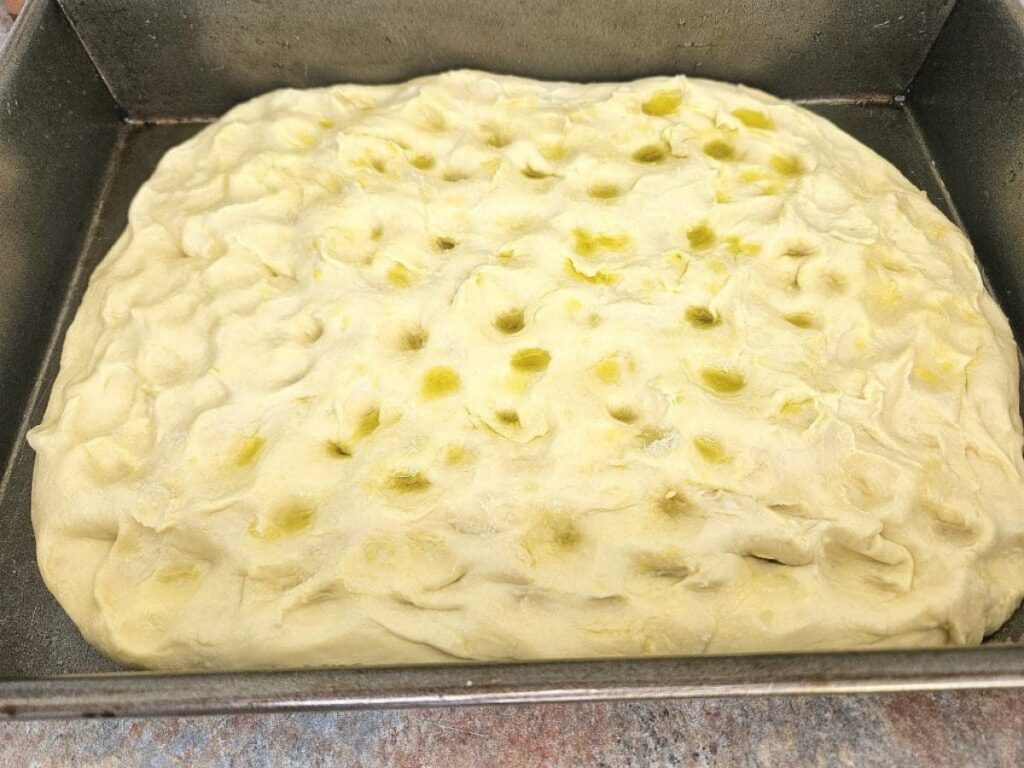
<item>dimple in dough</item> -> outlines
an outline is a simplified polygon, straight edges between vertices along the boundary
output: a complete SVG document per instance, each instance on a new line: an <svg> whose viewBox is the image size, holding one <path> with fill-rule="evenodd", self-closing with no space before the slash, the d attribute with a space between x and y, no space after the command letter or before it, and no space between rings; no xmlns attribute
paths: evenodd
<svg viewBox="0 0 1024 768"><path fill-rule="evenodd" d="M44 420L28 438L37 452L32 510L41 574L88 640L124 664L154 668L217 668L674 654L978 643L1013 612L1024 590L1024 495L1016 348L1006 320L986 291L965 236L892 166L820 117L751 89L677 76L616 84L564 84L461 71L390 86L277 91L245 103L167 154L131 205L128 228L94 274L70 331Z"/></svg>

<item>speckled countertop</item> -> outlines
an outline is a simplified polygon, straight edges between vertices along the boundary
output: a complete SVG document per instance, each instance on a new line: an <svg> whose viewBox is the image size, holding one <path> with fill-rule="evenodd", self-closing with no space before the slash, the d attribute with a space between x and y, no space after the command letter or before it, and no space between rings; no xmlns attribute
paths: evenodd
<svg viewBox="0 0 1024 768"><path fill-rule="evenodd" d="M1007 691L844 697L806 697L452 708L448 709L131 720L21 723L0 725L0 768L31 766L440 766L496 765L508 768L523 766L918 766L1024 766L1024 695Z"/></svg>
<svg viewBox="0 0 1024 768"><path fill-rule="evenodd" d="M451 708L445 709L86 721L55 721L0 724L0 768L34 766L318 766L443 766L497 765L507 768L523 766L858 766L1024 766L1024 694L1006 690L877 696L760 698ZM0 7L0 43L9 27L9 19Z"/></svg>

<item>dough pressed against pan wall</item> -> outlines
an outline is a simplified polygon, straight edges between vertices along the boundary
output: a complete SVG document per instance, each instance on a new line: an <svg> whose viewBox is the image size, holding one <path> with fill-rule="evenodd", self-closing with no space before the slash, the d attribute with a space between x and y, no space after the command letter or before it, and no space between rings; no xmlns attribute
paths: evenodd
<svg viewBox="0 0 1024 768"><path fill-rule="evenodd" d="M1004 317L983 288L967 239L889 164L818 116L750 89L681 77L595 85L553 84L474 72L454 72L401 85L274 92L242 105L167 156L133 201L128 229L97 270L72 326L45 420L29 435L37 456L33 504L40 568L49 586L89 640L124 663L157 669L659 654L978 643L1016 608L1022 591L1022 468L1015 346Z"/></svg>

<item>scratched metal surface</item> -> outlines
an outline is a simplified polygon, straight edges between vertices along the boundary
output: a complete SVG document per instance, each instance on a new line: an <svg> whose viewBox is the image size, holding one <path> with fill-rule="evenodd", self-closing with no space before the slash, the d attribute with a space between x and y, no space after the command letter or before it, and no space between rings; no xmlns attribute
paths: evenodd
<svg viewBox="0 0 1024 768"><path fill-rule="evenodd" d="M123 109L136 118L214 116L241 100L277 87L346 82L392 82L463 66L551 79L618 80L680 72L756 85L788 98L824 98L889 95L903 91L922 63L954 0L532 0L349 0L345 3L300 0L278 3L247 0L131 0L60 0Z"/></svg>

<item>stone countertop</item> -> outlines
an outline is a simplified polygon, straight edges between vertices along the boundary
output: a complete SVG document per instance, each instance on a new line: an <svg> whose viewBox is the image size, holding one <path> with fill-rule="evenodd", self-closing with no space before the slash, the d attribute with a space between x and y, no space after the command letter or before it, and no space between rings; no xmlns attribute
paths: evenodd
<svg viewBox="0 0 1024 768"><path fill-rule="evenodd" d="M499 765L505 768L524 766L780 766L784 765L915 766L1024 766L1024 695L1010 690L873 696L760 698L536 705L331 713L302 713L94 721L49 721L0 724L0 768L31 766L310 766L317 765L388 766L440 766ZM0 44L11 21L0 7Z"/></svg>
<svg viewBox="0 0 1024 768"><path fill-rule="evenodd" d="M457 766L496 765L505 768L524 766L858 766L1024 766L1024 694L1006 690L871 696L790 697L472 707L332 713L301 713L134 720L29 722L0 724L0 766L224 766Z"/></svg>

